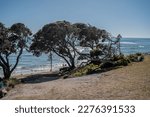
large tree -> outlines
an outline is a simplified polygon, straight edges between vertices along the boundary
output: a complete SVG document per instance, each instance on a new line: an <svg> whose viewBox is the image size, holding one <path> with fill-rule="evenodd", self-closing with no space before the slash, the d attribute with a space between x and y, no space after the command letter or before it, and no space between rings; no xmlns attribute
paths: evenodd
<svg viewBox="0 0 150 117"><path fill-rule="evenodd" d="M27 47L27 43L29 39L29 37L31 34L31 32L24 24L20 23L13 24L10 28L6 28L1 22L0 24L0 67L2 68L4 77L5 79L9 79L13 71L14 71L18 64L21 56L23 52L23 49ZM11 55L15 55L16 59L15 63L11 63L10 61Z"/></svg>
<svg viewBox="0 0 150 117"><path fill-rule="evenodd" d="M107 38L110 38L110 36L108 32L104 30L99 29L93 26L82 23L78 23L72 24L70 22L66 21L56 21L58 22L51 23L46 25L41 29L34 35L33 42L30 47L31 52L35 53L34 54L34 55L39 56L44 52L44 53L49 54L52 52L53 52L65 60L68 65L71 69L75 68L75 62L77 55L82 55L79 50L77 46L88 47L90 47L92 51L93 50L99 45L99 50L103 52L103 54L106 47L103 45L100 46L100 41L102 42L106 41Z"/></svg>
<svg viewBox="0 0 150 117"><path fill-rule="evenodd" d="M106 57L110 56L112 49L111 42L112 42L111 38L111 34L105 30L97 28L94 26L89 25L91 24L78 23L73 24L79 29L79 35L78 39L80 43L80 46L85 47L86 47L90 48L91 52L90 50L90 59L95 59L95 57L98 59L102 58L106 58Z"/></svg>
<svg viewBox="0 0 150 117"><path fill-rule="evenodd" d="M65 21L56 21L58 22L51 23L46 25L34 35L33 42L31 45L30 49L34 54L34 55L38 56L42 54L42 52L49 54L51 53L49 52L54 52L56 54L60 57L64 59L70 68L71 69L75 68L75 58L77 54L76 49L77 38L77 34L78 30L69 22Z"/></svg>

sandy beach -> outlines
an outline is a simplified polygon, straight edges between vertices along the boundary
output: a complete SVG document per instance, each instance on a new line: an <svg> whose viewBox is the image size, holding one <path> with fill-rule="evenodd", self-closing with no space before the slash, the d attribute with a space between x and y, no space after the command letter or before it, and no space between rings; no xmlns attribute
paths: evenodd
<svg viewBox="0 0 150 117"><path fill-rule="evenodd" d="M47 73L42 74L29 76L25 79L23 84L18 84L15 88L8 92L8 94L3 98L1 99L7 100L12 99L10 100L18 99L16 100L29 99L116 99L114 100L121 99L150 99L150 56L146 56L143 62L139 62L133 63L128 66L112 70L107 72L80 77L66 79L62 79L58 78L58 75L54 73L52 74L45 74Z"/></svg>

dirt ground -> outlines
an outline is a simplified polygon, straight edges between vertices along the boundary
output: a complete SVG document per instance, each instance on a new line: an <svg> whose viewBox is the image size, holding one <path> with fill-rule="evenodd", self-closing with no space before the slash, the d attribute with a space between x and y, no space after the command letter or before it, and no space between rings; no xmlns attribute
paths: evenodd
<svg viewBox="0 0 150 117"><path fill-rule="evenodd" d="M150 56L146 56L144 62L133 63L128 66L112 70L107 72L80 77L75 78L63 79L58 79L57 74L48 74L34 75L27 78L26 77L25 83L17 85L15 88L8 92L8 94L3 98L1 98L5 100L14 99L20 100L25 99L57 99L85 99L83 100L90 99L116 99L114 100L121 99L150 99Z"/></svg>

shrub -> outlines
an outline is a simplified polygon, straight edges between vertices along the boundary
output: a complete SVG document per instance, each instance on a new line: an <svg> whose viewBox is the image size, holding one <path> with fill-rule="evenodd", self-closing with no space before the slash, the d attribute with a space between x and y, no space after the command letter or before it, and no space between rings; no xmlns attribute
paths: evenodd
<svg viewBox="0 0 150 117"><path fill-rule="evenodd" d="M121 59L115 62L115 66L127 66L129 62L127 59Z"/></svg>
<svg viewBox="0 0 150 117"><path fill-rule="evenodd" d="M114 55L111 59L111 61L117 61L121 59L125 59L125 57L122 53L121 55Z"/></svg>
<svg viewBox="0 0 150 117"><path fill-rule="evenodd" d="M115 55L110 59L101 63L99 61L99 64L96 63L95 65L91 60L91 63L81 68L77 68L76 70L72 71L72 72L71 76L74 77L82 76L84 75L91 74L95 73L99 71L108 70L107 68L113 68L117 66L127 66L129 63L134 62L138 62L143 61L144 57L143 54L139 53L135 53L137 54L133 54L126 56L122 55L124 54L120 55Z"/></svg>
<svg viewBox="0 0 150 117"><path fill-rule="evenodd" d="M96 69L100 68L99 67L99 65L89 64L85 66L81 68L80 68L73 73L72 75L73 77L77 77L89 74L95 73Z"/></svg>
<svg viewBox="0 0 150 117"><path fill-rule="evenodd" d="M127 56L128 60L130 60L132 62L140 62L144 60L144 55L140 53L135 53L137 54L132 54Z"/></svg>

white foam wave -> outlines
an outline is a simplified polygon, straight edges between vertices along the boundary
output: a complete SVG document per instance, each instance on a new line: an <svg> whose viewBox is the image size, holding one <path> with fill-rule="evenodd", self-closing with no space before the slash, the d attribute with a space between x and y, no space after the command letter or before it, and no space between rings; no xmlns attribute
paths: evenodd
<svg viewBox="0 0 150 117"><path fill-rule="evenodd" d="M134 45L138 43L130 42L119 42L122 44L133 45Z"/></svg>
<svg viewBox="0 0 150 117"><path fill-rule="evenodd" d="M51 69L51 68L50 64L48 64L46 65L32 66L33 67L29 66L31 67L26 67L18 66L13 73L13 75L15 75L24 74L22 75L27 74L38 73L45 72L49 72ZM61 68L63 65L63 63L58 63L53 65L52 64L52 71L60 70L58 69Z"/></svg>
<svg viewBox="0 0 150 117"><path fill-rule="evenodd" d="M140 45L139 48L144 48L144 46Z"/></svg>

